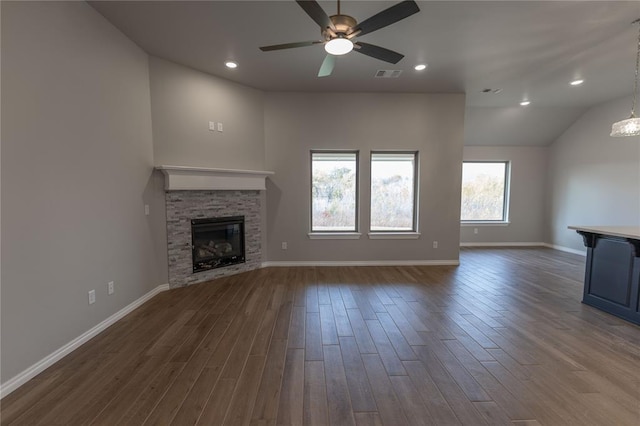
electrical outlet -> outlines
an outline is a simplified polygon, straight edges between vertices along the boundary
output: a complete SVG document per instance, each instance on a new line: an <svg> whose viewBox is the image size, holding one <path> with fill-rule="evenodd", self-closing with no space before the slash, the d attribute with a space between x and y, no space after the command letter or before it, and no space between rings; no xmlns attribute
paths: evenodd
<svg viewBox="0 0 640 426"><path fill-rule="evenodd" d="M282 242L281 245L282 250L287 250L288 248L288 243L286 242Z"/></svg>
<svg viewBox="0 0 640 426"><path fill-rule="evenodd" d="M436 249L438 248L438 241L433 241L433 248Z"/></svg>
<svg viewBox="0 0 640 426"><path fill-rule="evenodd" d="M114 281L110 281L108 284L108 294L111 295L115 292L114 283Z"/></svg>
<svg viewBox="0 0 640 426"><path fill-rule="evenodd" d="M217 125L217 131L219 132L223 132L223 124L222 122L218 122Z"/></svg>
<svg viewBox="0 0 640 426"><path fill-rule="evenodd" d="M88 292L88 301L90 305L95 303L96 299L96 295L95 290L92 290Z"/></svg>
<svg viewBox="0 0 640 426"><path fill-rule="evenodd" d="M212 121L209 121L209 130L211 131L215 131L216 129L216 123Z"/></svg>

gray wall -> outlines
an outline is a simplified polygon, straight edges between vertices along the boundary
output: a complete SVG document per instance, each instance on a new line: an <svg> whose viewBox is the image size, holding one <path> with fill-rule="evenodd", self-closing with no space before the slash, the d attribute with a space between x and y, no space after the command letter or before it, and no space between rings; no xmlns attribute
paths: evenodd
<svg viewBox="0 0 640 426"><path fill-rule="evenodd" d="M120 33L84 2L2 3L2 86L1 231L2 259L1 336L2 350L1 379L3 383L167 280L166 247L162 185L152 174L153 156L147 55ZM92 289L96 290L97 302L89 307L86 294ZM116 294L107 296L107 281L115 280ZM151 204L151 216L144 216L144 204Z"/></svg>
<svg viewBox="0 0 640 426"><path fill-rule="evenodd" d="M457 260L459 252L459 222L461 167L464 120L464 95L366 94L267 93L265 100L265 124L266 168L276 172L270 179L267 191L267 203L268 261L352 261L401 260ZM360 228L363 234L360 240L312 240L308 239L310 210L310 164L309 153L310 149L356 149L360 151ZM418 150L420 155L419 230L422 234L419 240L369 240L366 234L369 226L369 152L376 149ZM432 240L439 240L439 249L432 249ZM288 250L281 250L282 241L288 242Z"/></svg>
<svg viewBox="0 0 640 426"><path fill-rule="evenodd" d="M467 105L465 115L465 146L513 146L515 140L519 146L547 146L555 140L566 130L567 124L574 121L585 112L587 108L579 107L527 106L525 109L520 106L502 107L480 107Z"/></svg>
<svg viewBox="0 0 640 426"><path fill-rule="evenodd" d="M548 214L550 226L549 240L552 244L584 251L582 240L575 232L567 229L568 225L577 225L640 226L640 137L613 138L609 136L612 123L628 117L631 105L631 98L626 98L593 107L582 116L550 147L549 208Z"/></svg>
<svg viewBox="0 0 640 426"><path fill-rule="evenodd" d="M155 165L172 165L247 170L265 170L264 115L264 92L247 87L158 58L151 56L149 62L154 153ZM260 191L261 229L266 229L266 191ZM223 132L209 131L208 122L223 122ZM262 232L262 261L266 260L266 232Z"/></svg>
<svg viewBox="0 0 640 426"><path fill-rule="evenodd" d="M545 223L546 199L547 162L549 147L519 147L495 146L491 147L465 146L463 153L464 160L480 160L511 161L511 167L509 225L477 225L461 227L461 243L540 243L546 241ZM479 232L474 235L474 227Z"/></svg>
<svg viewBox="0 0 640 426"><path fill-rule="evenodd" d="M150 57L151 100L155 164L254 170L264 170L264 115L263 92L154 57ZM223 132L209 131L208 122L223 122Z"/></svg>

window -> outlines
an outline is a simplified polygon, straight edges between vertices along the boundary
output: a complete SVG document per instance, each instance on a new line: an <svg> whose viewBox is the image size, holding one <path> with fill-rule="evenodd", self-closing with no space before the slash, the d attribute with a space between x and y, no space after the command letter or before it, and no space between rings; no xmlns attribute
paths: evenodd
<svg viewBox="0 0 640 426"><path fill-rule="evenodd" d="M508 222L508 192L510 167L508 162L463 162L461 210L461 222Z"/></svg>
<svg viewBox="0 0 640 426"><path fill-rule="evenodd" d="M311 232L357 232L357 223L358 153L342 151L326 152L311 151Z"/></svg>
<svg viewBox="0 0 640 426"><path fill-rule="evenodd" d="M371 231L380 232L399 232L416 231L416 199L417 193L416 189L417 175L417 152L371 152Z"/></svg>

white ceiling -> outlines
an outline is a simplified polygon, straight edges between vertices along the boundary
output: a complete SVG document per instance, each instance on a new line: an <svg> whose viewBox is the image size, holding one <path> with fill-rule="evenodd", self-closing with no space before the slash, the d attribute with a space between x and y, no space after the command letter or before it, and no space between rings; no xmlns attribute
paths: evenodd
<svg viewBox="0 0 640 426"><path fill-rule="evenodd" d="M469 145L545 145L554 141L587 107L631 94L638 28L630 23L640 17L640 2L593 1L418 1L420 12L399 22L357 39L403 53L406 57L395 66L354 52L339 58L332 76L324 78L315 77L325 55L321 45L269 52L259 51L258 46L320 39L319 28L294 1L119 1L91 2L92 6L148 53L246 85L268 91L467 93L465 143ZM342 12L361 21L397 3L393 1L353 1L342 1ZM381 69L403 70L399 79L374 79L375 72ZM336 2L319 1L328 15L336 13ZM237 69L229 70L223 64L229 58L240 63ZM415 72L412 67L418 63L428 63L427 71ZM572 87L568 83L577 77L586 80L582 86ZM482 94L484 88L503 89L497 94ZM533 103L524 109L517 104L526 97ZM532 130L524 138L523 129Z"/></svg>

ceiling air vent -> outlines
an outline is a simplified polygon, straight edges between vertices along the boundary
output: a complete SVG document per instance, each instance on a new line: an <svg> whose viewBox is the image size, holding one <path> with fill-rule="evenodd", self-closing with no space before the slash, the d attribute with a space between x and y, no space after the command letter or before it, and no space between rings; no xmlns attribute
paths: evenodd
<svg viewBox="0 0 640 426"><path fill-rule="evenodd" d="M398 78L402 72L402 70L378 70L375 75L375 78Z"/></svg>

